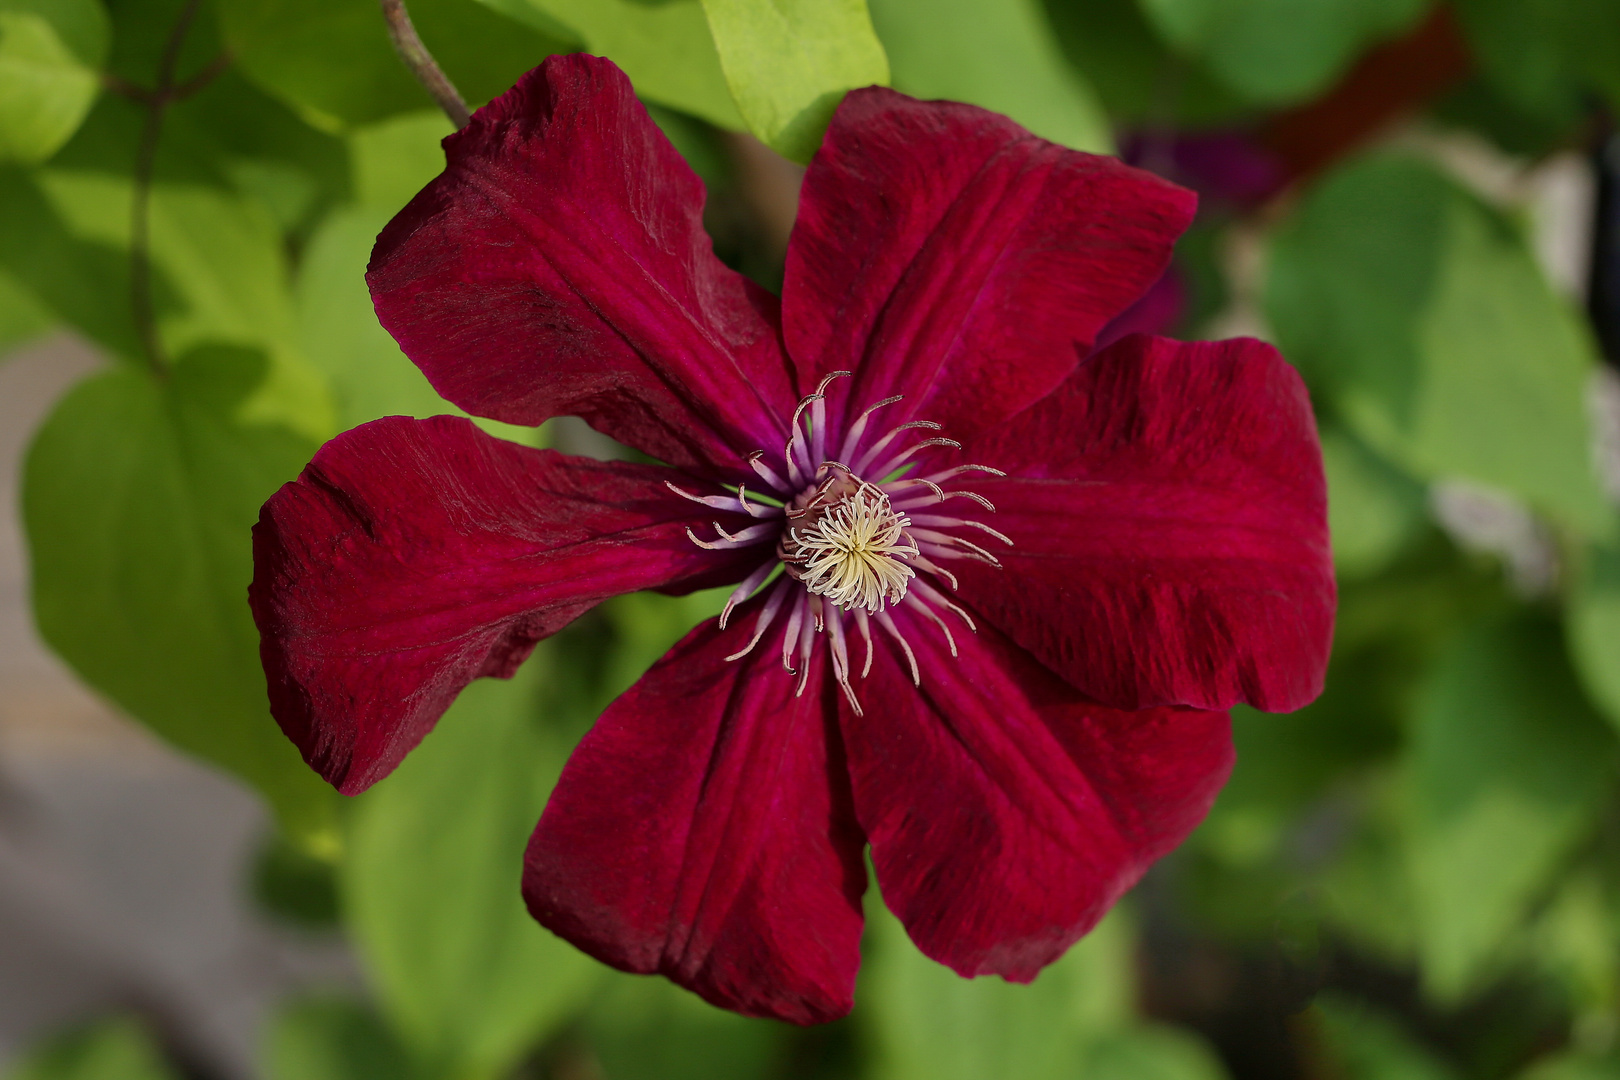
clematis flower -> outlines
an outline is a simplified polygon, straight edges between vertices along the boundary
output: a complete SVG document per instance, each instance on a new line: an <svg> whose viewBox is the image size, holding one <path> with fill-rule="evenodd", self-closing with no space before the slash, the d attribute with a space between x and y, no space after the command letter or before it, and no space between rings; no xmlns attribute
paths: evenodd
<svg viewBox="0 0 1620 1080"><path fill-rule="evenodd" d="M447 167L379 237L368 276L380 319L443 396L473 414L530 426L569 413L664 465L593 461L500 441L461 418L383 418L335 438L265 506L255 533L254 607L275 717L315 770L349 794L389 773L473 678L510 675L537 642L610 595L736 585L722 615L694 629L601 716L573 753L532 837L522 887L533 917L595 957L630 972L660 972L725 1008L808 1024L844 1015L853 1003L868 845L882 895L923 952L961 973L1027 981L1060 955L1205 814L1233 761L1227 710L1234 702L1291 711L1320 692L1334 606L1319 450L1303 385L1273 348L1254 340L1187 344L1135 334L1091 354L1098 332L1158 279L1195 207L1191 194L1111 159L1066 150L984 110L871 88L847 95L806 175L780 300L718 263L700 225L703 189L607 60L554 56L446 141Z"/></svg>

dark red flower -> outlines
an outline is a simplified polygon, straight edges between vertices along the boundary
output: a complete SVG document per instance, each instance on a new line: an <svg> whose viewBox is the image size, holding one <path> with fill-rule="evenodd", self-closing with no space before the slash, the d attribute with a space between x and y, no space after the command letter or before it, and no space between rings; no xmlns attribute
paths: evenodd
<svg viewBox="0 0 1620 1080"><path fill-rule="evenodd" d="M1090 356L1096 334L1158 278L1194 208L1190 194L1111 159L1065 150L981 109L867 89L847 96L807 174L780 301L719 264L699 223L704 190L607 60L555 56L446 141L448 167L380 236L368 276L381 320L444 396L472 413L524 425L571 413L669 466L594 462L496 440L464 420L385 418L339 436L265 506L255 537L254 605L275 716L315 769L349 794L391 771L472 678L509 675L539 640L611 594L739 583L724 616L698 627L604 713L573 754L529 845L523 892L536 919L612 966L666 975L726 1008L800 1022L830 1020L851 1008L868 843L884 897L924 952L964 974L1033 979L1202 818L1232 763L1227 707L1294 710L1319 693L1334 606L1319 450L1303 385L1273 349L1255 340L1186 344L1134 334Z"/></svg>

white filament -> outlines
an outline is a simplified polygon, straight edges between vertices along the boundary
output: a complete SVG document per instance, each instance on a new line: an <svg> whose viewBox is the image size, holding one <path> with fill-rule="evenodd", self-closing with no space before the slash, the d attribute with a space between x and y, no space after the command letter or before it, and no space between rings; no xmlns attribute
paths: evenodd
<svg viewBox="0 0 1620 1080"><path fill-rule="evenodd" d="M904 533L909 522L905 515L893 511L886 496L873 486L864 485L823 514L815 524L807 528L790 527L792 537L806 556L800 579L808 591L846 610L859 606L872 613L901 600L915 572L904 560L918 555L917 548Z"/></svg>

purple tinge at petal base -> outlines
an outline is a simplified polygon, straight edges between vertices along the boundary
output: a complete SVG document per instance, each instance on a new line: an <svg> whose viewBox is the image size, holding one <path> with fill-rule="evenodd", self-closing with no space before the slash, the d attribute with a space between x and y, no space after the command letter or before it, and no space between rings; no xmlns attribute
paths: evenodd
<svg viewBox="0 0 1620 1080"><path fill-rule="evenodd" d="M623 73L606 59L576 54L549 58L445 141L448 167L383 230L367 274L380 320L443 396L473 414L530 426L560 414L580 415L609 435L671 465L748 475L741 455L782 442L796 396L779 340L777 299L720 263L702 226L703 185L648 115Z"/></svg>
<svg viewBox="0 0 1620 1080"><path fill-rule="evenodd" d="M748 640L746 634L719 632L712 620L695 630L610 707L575 749L527 849L523 889L530 911L541 923L608 964L634 973L661 973L719 1006L750 1015L810 1023L836 1019L852 1007L862 925L863 838L855 821L821 652L814 654L808 693L795 697L796 680L781 669L781 623L750 655L729 664L724 658Z"/></svg>
<svg viewBox="0 0 1620 1080"><path fill-rule="evenodd" d="M1252 339L1188 343L1135 335L1091 356L1053 395L967 446L963 454L1011 474L973 484L998 510L989 519L1014 542L997 553L1002 570L967 562L956 564L961 598L1083 693L1118 708L1182 705L1223 709L1241 700L1264 710L1293 711L1320 694L1330 651L1336 595L1326 519L1326 488L1314 422L1304 384L1273 347Z"/></svg>
<svg viewBox="0 0 1620 1080"><path fill-rule="evenodd" d="M1178 844L1205 815L1233 765L1229 719L1225 713L1180 709L1118 711L1089 702L994 630L953 628L961 656L953 657L937 628L904 609L895 618L917 654L923 685L913 688L908 662L895 648L880 648L870 676L859 685L867 716L843 708L842 721L858 817L868 835L881 894L922 952L966 976L992 974L1027 983L1089 930L1156 859Z"/></svg>
<svg viewBox="0 0 1620 1080"><path fill-rule="evenodd" d="M853 413L893 393L907 396L883 415L887 422L916 418L942 423L946 436L963 439L1040 399L1067 375L1104 325L1136 301L1166 270L1174 241L1194 216L1193 194L1111 158L1077 152L1037 138L1003 116L952 102L921 102L879 87L851 92L840 106L806 175L787 258L783 295L783 331L805 393L831 370L855 371L848 402Z"/></svg>
<svg viewBox="0 0 1620 1080"><path fill-rule="evenodd" d="M668 491L663 480L681 475L659 467L593 461L521 446L485 435L466 419L388 417L347 432L325 445L301 476L266 502L254 532L255 577L250 590L274 716L313 767L345 794L357 793L385 775L418 743L464 686L479 676L510 676L536 643L606 597L650 587L701 588L739 579L759 560L757 552L704 552L690 543L684 527L716 515Z"/></svg>

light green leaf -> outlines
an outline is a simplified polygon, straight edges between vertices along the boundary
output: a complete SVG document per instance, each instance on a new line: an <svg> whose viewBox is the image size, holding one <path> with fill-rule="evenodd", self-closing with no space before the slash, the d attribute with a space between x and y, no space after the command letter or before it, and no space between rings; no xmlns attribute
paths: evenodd
<svg viewBox="0 0 1620 1080"><path fill-rule="evenodd" d="M345 429L385 415L427 416L464 413L441 397L378 322L364 274L376 235L393 214L393 210L373 205L344 207L332 212L310 237L296 287L301 353L329 385L337 429ZM518 427L476 417L477 424L494 435L533 445L538 441L538 429Z"/></svg>
<svg viewBox="0 0 1620 1080"><path fill-rule="evenodd" d="M285 1004L272 1019L265 1040L263 1058L267 1080L403 1080L410 1075L410 1062L392 1034L367 1007L345 998L324 996L296 999Z"/></svg>
<svg viewBox="0 0 1620 1080"><path fill-rule="evenodd" d="M1604 536L1614 521L1593 470L1584 393L1596 356L1577 315L1548 286L1523 242L1504 222L1428 164L1409 157L1387 154L1357 160L1321 183L1275 239L1266 299L1267 312L1285 354L1301 367L1316 393L1338 411L1347 425L1377 451L1420 480L1466 478L1510 491L1562 523Z"/></svg>
<svg viewBox="0 0 1620 1080"><path fill-rule="evenodd" d="M85 118L100 89L99 69L106 56L109 36L108 17L98 0L0 0L0 161L40 162L48 158L69 139Z"/></svg>
<svg viewBox="0 0 1620 1080"><path fill-rule="evenodd" d="M1322 1048L1333 1069L1332 1075L1347 1080L1457 1080L1458 1072L1420 1044L1392 1019L1357 1001L1331 993L1319 996L1308 1014L1321 1038Z"/></svg>
<svg viewBox="0 0 1620 1080"><path fill-rule="evenodd" d="M349 138L355 198L362 204L395 213L445 169L445 156L440 141L453 130L442 112L436 110L403 114L373 125L357 128Z"/></svg>
<svg viewBox="0 0 1620 1080"><path fill-rule="evenodd" d="M612 59L629 76L638 95L733 130L745 127L731 94L700 0L483 0L491 6L517 17L524 7L545 25L560 23L590 52Z"/></svg>
<svg viewBox="0 0 1620 1080"><path fill-rule="evenodd" d="M781 155L806 163L817 147L836 106L849 89L889 82L889 65L863 0L702 0L730 92L750 130Z"/></svg>
<svg viewBox="0 0 1620 1080"><path fill-rule="evenodd" d="M314 125L330 131L432 106L433 102L393 51L378 4L371 0L226 0L220 5L222 31L235 59L245 73L268 92L284 100ZM413 0L408 9L428 49L471 105L482 104L510 87L520 75L552 53L572 49L575 43L549 36L472 0Z"/></svg>
<svg viewBox="0 0 1620 1080"><path fill-rule="evenodd" d="M1429 0L1141 0L1143 8L1168 42L1202 61L1230 87L1258 104L1277 105L1305 99L1322 90L1353 61L1367 44L1402 32L1427 9Z"/></svg>
<svg viewBox="0 0 1620 1080"><path fill-rule="evenodd" d="M1612 724L1620 728L1620 547L1592 545L1588 550L1569 594L1565 610L1572 658L1588 692Z"/></svg>
<svg viewBox="0 0 1620 1080"><path fill-rule="evenodd" d="M585 50L612 59L630 78L639 96L730 129L741 129L745 124L730 93L700 0L480 0L488 6L546 32L562 35L580 43Z"/></svg>
<svg viewBox="0 0 1620 1080"><path fill-rule="evenodd" d="M138 1023L131 1019L107 1019L57 1036L26 1056L5 1074L5 1080L177 1080L178 1074L164 1060L154 1040Z"/></svg>
<svg viewBox="0 0 1620 1080"><path fill-rule="evenodd" d="M486 1077L503 1076L525 1050L570 1016L599 972L592 961L535 923L526 912L519 889L525 844L566 755L567 743L537 721L537 683L545 663L537 657L508 682L482 679L466 690L420 747L387 779L356 801L343 880L349 922L387 1016L431 1076Z"/></svg>
<svg viewBox="0 0 1620 1080"><path fill-rule="evenodd" d="M1350 436L1327 427L1320 436L1329 492L1329 519L1335 566L1340 575L1365 576L1385 568L1401 551L1426 521L1423 487L1388 466Z"/></svg>
<svg viewBox="0 0 1620 1080"><path fill-rule="evenodd" d="M65 396L36 436L25 463L22 505L30 550L35 618L42 636L87 682L177 746L232 771L263 791L292 832L311 844L331 844L330 817L335 798L271 720L246 589L253 574L249 531L263 501L302 467L316 447L284 428L242 422L241 408L266 377L263 355L218 346L190 354L163 381L134 366L120 365L90 377Z"/></svg>
<svg viewBox="0 0 1620 1080"><path fill-rule="evenodd" d="M282 233L268 209L259 201L204 184L154 184L150 197L150 250L157 283L154 289L160 337L168 355L179 355L203 343L228 343L265 352L271 360L271 369L245 408L245 418L284 424L314 439L324 439L337 429L325 384L299 352ZM130 184L126 178L101 173L51 169L41 174L40 183L73 235L106 247L128 249Z"/></svg>
<svg viewBox="0 0 1620 1080"><path fill-rule="evenodd" d="M895 88L917 97L963 101L1005 114L1035 134L1075 148L1100 153L1113 151L1108 122L1088 84L1064 59L1038 0L872 0L872 19L888 52Z"/></svg>
<svg viewBox="0 0 1620 1080"><path fill-rule="evenodd" d="M1407 854L1416 907L1419 951L1426 988L1442 1000L1457 1001L1473 988L1562 859L1591 827L1614 773L1614 736L1586 702L1569 667L1557 627L1526 615L1512 621L1483 625L1464 634L1440 662L1417 707L1408 764Z"/></svg>
<svg viewBox="0 0 1620 1080"><path fill-rule="evenodd" d="M1097 1037L1122 1030L1131 1022L1131 936L1120 913L1114 913L1027 987L988 977L967 980L920 954L897 921L874 895L866 906L869 921L858 1001L876 1067L873 1073L887 1080L982 1080L986 1077L1018 1077L1023 1080L1084 1076L1081 1066Z"/></svg>
<svg viewBox="0 0 1620 1080"><path fill-rule="evenodd" d="M337 413L337 426L344 429L386 415L430 416L458 411L439 397L420 370L410 362L377 320L364 274L375 237L394 211L370 207L349 207L330 214L309 240L297 285L298 312L305 356L330 380Z"/></svg>

